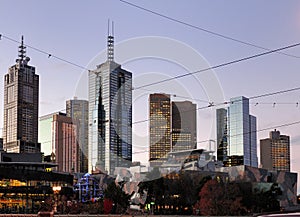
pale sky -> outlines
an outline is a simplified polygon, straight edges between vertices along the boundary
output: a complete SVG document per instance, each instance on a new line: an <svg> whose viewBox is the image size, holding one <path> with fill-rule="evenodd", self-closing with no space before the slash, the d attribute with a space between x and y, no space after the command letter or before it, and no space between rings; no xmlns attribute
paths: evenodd
<svg viewBox="0 0 300 217"><path fill-rule="evenodd" d="M23 34L27 44L85 67L92 68L101 63L96 61L106 47L107 25L108 18L113 20L115 25L115 42L129 45L128 40L137 43L135 38L144 38L155 36L158 43L164 43L164 39L175 40L179 61L162 60L161 56L150 58L136 56L132 59L124 58L116 61L132 72L135 86L168 77L182 74L199 65L203 68L205 64L212 66L262 52L263 50L212 35L143 11L116 0L64 1L39 1L29 0L25 1L4 0L0 2L0 34L19 40ZM300 42L300 2L296 0L259 1L261 0L233 1L187 1L129 0L133 3L181 21L263 47L273 49ZM283 52L299 57L299 58L282 55L277 53L218 69L211 73L215 76L213 81L201 81L201 85L189 77L177 81L171 84L165 83L148 89L154 92L168 92L206 101L212 101L210 96L215 89L221 90L225 100L242 95L248 97L293 88L300 87L300 46ZM64 109L65 101L83 93L85 85L78 81L86 74L84 70L28 48L27 53L31 59L30 64L35 66L40 78L40 116ZM300 91L251 100L250 113L257 117L257 130L263 129L297 121L300 119ZM215 109L204 109L198 111L198 141L215 139ZM276 129L282 133L291 137L291 159L293 172L300 172L300 124ZM2 79L8 68L14 64L17 57L17 44L2 37L0 41L0 75ZM148 118L147 92L137 94L133 104L134 122ZM148 145L147 130L147 122L133 126L133 133L140 138L135 140L133 152L145 151ZM191 58L190 54L185 55L178 44L183 44L196 52L202 57L203 63L199 60L192 66L187 62ZM0 80L0 126L3 126L3 79ZM148 154L144 153L134 155L134 160L148 160ZM258 133L258 144L260 139L268 137L269 130ZM149 49L150 45L146 44L138 47L143 51ZM208 103L192 100L200 107ZM126 54L122 53L117 55L129 55L132 50L126 50ZM172 56L171 48L164 47ZM182 88L176 88L178 81ZM81 88L78 94L78 83ZM207 90L212 83L212 89Z"/></svg>

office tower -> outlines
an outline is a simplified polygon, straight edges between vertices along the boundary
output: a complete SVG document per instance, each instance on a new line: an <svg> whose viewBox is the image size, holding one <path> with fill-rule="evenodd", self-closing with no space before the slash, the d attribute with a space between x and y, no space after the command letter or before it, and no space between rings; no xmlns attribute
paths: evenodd
<svg viewBox="0 0 300 217"><path fill-rule="evenodd" d="M150 146L149 157L150 166L154 167L162 164L167 159L167 155L171 150L171 104L170 95L164 94L154 93L156 94L150 94L149 99L149 103L150 107L149 112L150 120L149 124L150 134L149 142Z"/></svg>
<svg viewBox="0 0 300 217"><path fill-rule="evenodd" d="M88 101L86 100L79 100L76 97L72 100L68 100L66 103L66 112L67 116L72 118L72 123L75 124L77 132L76 133L77 139L76 137L77 144L78 154L79 172L86 173L88 172Z"/></svg>
<svg viewBox="0 0 300 217"><path fill-rule="evenodd" d="M55 161L58 165L57 170L59 172L68 172L70 173L75 172L75 173L79 172L78 151L77 147L76 134L76 126L72 122L72 118L67 116L63 113L53 114L52 129L52 150L55 155Z"/></svg>
<svg viewBox="0 0 300 217"><path fill-rule="evenodd" d="M121 68L121 65L114 62L114 36L108 35L107 61L100 65L94 70L89 72L89 145L88 149L89 155L89 163L88 167L90 172L96 169L100 169L102 171L107 171L108 174L112 175L114 171L115 167L125 167L130 165L132 160L132 73Z"/></svg>
<svg viewBox="0 0 300 217"><path fill-rule="evenodd" d="M26 48L23 44L23 35L21 43L19 47L19 54L15 64L9 68L8 72L4 77L4 116L3 139L3 147L5 151L18 153L27 152L40 152L40 145L38 142L38 114L39 92L39 76L35 72L35 67L28 65L30 58L26 56Z"/></svg>
<svg viewBox="0 0 300 217"><path fill-rule="evenodd" d="M172 151L180 151L185 150L194 149L197 147L197 143L196 110L196 105L189 101L184 101L180 102L172 102L171 119Z"/></svg>
<svg viewBox="0 0 300 217"><path fill-rule="evenodd" d="M290 137L286 135L280 135L280 131L275 130L270 132L269 137L270 138L262 139L260 141L260 156L262 168L270 170L278 170L290 172Z"/></svg>
<svg viewBox="0 0 300 217"><path fill-rule="evenodd" d="M227 110L217 109L217 126L218 154L217 159L223 159L224 166L229 166L246 165L256 167L258 166L257 154L256 129L256 117L249 114L249 99L242 96L240 97L232 98L230 101L230 105Z"/></svg>

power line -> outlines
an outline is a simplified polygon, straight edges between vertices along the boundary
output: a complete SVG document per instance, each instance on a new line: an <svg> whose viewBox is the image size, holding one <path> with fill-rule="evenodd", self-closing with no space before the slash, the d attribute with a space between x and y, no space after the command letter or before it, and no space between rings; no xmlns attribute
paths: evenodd
<svg viewBox="0 0 300 217"><path fill-rule="evenodd" d="M299 91L300 89L300 87L295 87L297 88L292 88L284 90L277 91L263 94L254 96L247 98L250 100L267 97L275 95L282 94L295 91ZM222 106L226 105L231 104L242 101L244 99L237 99L239 100L231 101L226 101L219 103L210 102L207 106L205 106L194 109L183 111L184 112L188 112L196 110L201 110L210 108L215 107ZM145 120L136 121L131 124L138 124L142 123L147 122L150 120L148 119L143 119ZM298 102L294 103L295 104L297 108L299 106ZM273 107L277 104L276 102L273 102ZM288 104L286 103L278 103L279 104ZM255 103L255 105L258 105L260 103Z"/></svg>
<svg viewBox="0 0 300 217"><path fill-rule="evenodd" d="M192 28L198 30L223 38L229 40L242 44L253 47L268 51L272 50L271 49L264 47L248 42L238 39L234 38L230 36L226 36L226 35L209 30L192 24L185 22L181 20L177 19L171 17L157 12L143 7L124 0L120 0L121 2L131 6L150 13L169 20L175 22ZM295 58L300 58L299 56L297 56L281 52L275 52L286 56L287 56Z"/></svg>
<svg viewBox="0 0 300 217"><path fill-rule="evenodd" d="M278 129L284 127L286 127L294 125L300 124L300 120L297 121L289 123L282 124L274 126L263 128L258 130L245 132L240 134L228 135L226 136L229 137L235 137L243 135L247 135L253 133L262 132L267 130ZM203 143L213 141L210 139L208 140L197 141L197 143ZM138 153L147 153L149 150L145 151L141 151Z"/></svg>
<svg viewBox="0 0 300 217"><path fill-rule="evenodd" d="M91 71L93 71L85 67L73 62L57 56L45 51L40 49L24 43L24 47L25 46L34 50L40 53L47 55L48 58L54 58L61 61L69 64L74 66L85 70ZM2 34L0 34L0 39L1 41L1 37L2 37L13 42L20 44L20 42L14 39Z"/></svg>
<svg viewBox="0 0 300 217"><path fill-rule="evenodd" d="M291 48L296 47L300 45L300 43L296 43L291 45L276 49L250 56L227 62L217 65L203 69L176 76L166 79L151 83L137 87L133 88L133 90L135 90L150 86L151 86L169 81L176 79L182 78L188 76L198 73L227 66L233 64L252 59L280 51ZM78 64L52 54L27 44L23 44L26 46L30 48L48 56L48 58L52 57L69 64L82 69L87 70L90 72L93 71L85 67ZM2 34L0 34L0 39L2 37L16 43L20 44L20 42L16 40Z"/></svg>
<svg viewBox="0 0 300 217"><path fill-rule="evenodd" d="M181 75L176 76L158 81L147 84L137 87L134 88L134 90L140 89L142 88L151 86L159 84L173 80L178 79L195 74L206 71L223 67L241 62L256 58L273 53L283 50L299 46L300 44L300 43L296 43L296 44L291 45L265 52L253 55L228 62L227 62L210 67L195 71L186 73Z"/></svg>

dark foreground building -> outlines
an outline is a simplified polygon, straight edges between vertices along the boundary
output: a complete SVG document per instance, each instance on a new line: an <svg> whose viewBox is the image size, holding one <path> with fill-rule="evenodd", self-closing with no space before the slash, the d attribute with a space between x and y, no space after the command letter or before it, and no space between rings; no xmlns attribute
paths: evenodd
<svg viewBox="0 0 300 217"><path fill-rule="evenodd" d="M53 187L60 186L61 193L66 192L69 187L73 185L73 175L51 171L58 165L51 163L42 162L42 157L41 153L10 153L0 152L0 212L5 213L37 213L46 198L54 198L54 194Z"/></svg>

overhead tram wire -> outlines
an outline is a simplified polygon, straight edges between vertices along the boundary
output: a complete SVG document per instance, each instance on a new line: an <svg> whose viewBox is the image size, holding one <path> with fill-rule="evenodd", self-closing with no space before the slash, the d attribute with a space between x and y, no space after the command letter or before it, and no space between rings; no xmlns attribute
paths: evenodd
<svg viewBox="0 0 300 217"><path fill-rule="evenodd" d="M176 79L180 79L180 78L188 76L202 72L223 67L252 59L256 58L273 53L278 53L276 52L299 46L300 44L300 43L290 45L265 52L242 58L228 62L227 62L210 67L192 72L176 76L170 78L155 82L136 87L131 90L135 90L150 86L151 86L169 81ZM40 49L29 45L27 44L23 44L26 46L41 53L46 54L49 58L52 57L64 62L72 65L79 68L89 71L94 71L78 64L65 59L51 54ZM2 34L0 34L0 39L2 37L18 44L20 44L20 42L16 40Z"/></svg>
<svg viewBox="0 0 300 217"><path fill-rule="evenodd" d="M254 131L250 131L239 134L232 135L226 137L234 137L242 135L247 135L251 133L267 131L266 130L278 129L284 127L292 126L295 125L300 124L300 120L297 121L283 124L272 126L260 129ZM149 152L149 149L148 149L144 151L137 151L131 153L133 154L140 154ZM210 139L206 139L208 140L197 141L197 145L199 143L203 143L213 141L215 140ZM137 147L139 148L144 147L148 148L148 146L134 146L132 147ZM51 141L47 141L45 142L49 142Z"/></svg>
<svg viewBox="0 0 300 217"><path fill-rule="evenodd" d="M254 131L250 131L239 134L231 135L226 137L234 137L242 135L247 135L251 133L263 132L264 131L275 129L279 129L283 127L286 127L300 124L300 120L297 121L283 124L282 124L274 126L272 126L260 129ZM215 140L210 139L206 139L208 140L197 141L197 145L199 143L203 143L213 141ZM144 151L133 152L133 154L136 153L140 154L142 153L146 153L150 151L148 150Z"/></svg>
<svg viewBox="0 0 300 217"><path fill-rule="evenodd" d="M282 50L288 49L299 46L300 44L300 43L296 43L291 45L265 52L253 55L228 62L223 63L213 66L199 70L191 72L190 72L180 75L175 76L171 78L164 79L156 82L154 82L137 87L134 88L134 90L140 89L142 88L151 86L159 84L173 80L178 79L195 74L202 72L219 68L234 64L252 59L256 58L273 53L275 53Z"/></svg>
<svg viewBox="0 0 300 217"><path fill-rule="evenodd" d="M300 89L300 87L294 87L296 88L292 88L284 90L283 90L267 93L262 94L250 97L246 97L250 100L267 97L275 95L282 94L295 91L299 91ZM215 103L211 102L206 106L201 107L191 110L183 111L186 112L197 110L196 111L210 108L214 107L223 106L230 104L231 104L242 101L244 99L237 99L239 100L231 101L226 101L219 103ZM135 124L143 123L149 121L149 119L146 119L138 121L132 123L132 125ZM295 103L296 107L298 105L297 102ZM280 104L286 104L284 103L277 103ZM277 104L276 101L275 104ZM260 104L259 102L258 104ZM291 102L290 104L292 104Z"/></svg>
<svg viewBox="0 0 300 217"><path fill-rule="evenodd" d="M200 27L186 22L181 20L177 19L171 17L146 8L130 2L124 0L120 0L120 2L124 3L131 6L147 12L166 19L172 21L189 27L197 30L205 32L209 34L214 35L218 37L236 42L242 44L256 48L268 51L272 50L271 49L264 47L248 42L219 33ZM287 56L295 58L300 58L299 56L294 55L281 52L276 52L276 53Z"/></svg>
<svg viewBox="0 0 300 217"><path fill-rule="evenodd" d="M89 71L93 71L89 69L76 63L70 61L63 58L57 56L45 51L40 49L27 44L24 44L24 46L25 46L40 53L44 54L48 56L48 58L54 58L61 61L74 66L79 68L82 69ZM3 38L4 38L13 42L20 44L20 42L14 39L9 37L2 34L0 34L0 39Z"/></svg>
<svg viewBox="0 0 300 217"><path fill-rule="evenodd" d="M177 79L198 73L213 69L220 68L226 66L244 61L255 58L263 56L268 54L275 53L279 51L287 49L298 46L300 45L300 43L296 43L298 44L295 44L280 48L276 49L266 52L254 55L229 62L224 63L204 69L192 72L177 76L167 79L137 87L138 88L133 88L133 90L140 89L157 84L166 82L172 80ZM36 48L27 44L24 45L43 54L49 55L47 56L49 57L53 57L59 60L80 68L85 70L92 71L92 70L80 65L64 59L51 54L42 50L38 48ZM289 89L275 92L271 93L268 93L251 97L248 99L251 99L274 95L293 91L300 90L300 86L295 88ZM208 106L201 107L196 110L204 109L220 105L228 104L230 102L226 102L215 104L211 101ZM6 36L2 34L0 34L0 39L4 38L14 42L20 44L20 42L16 40ZM137 121L133 123L132 124L145 122L149 120L143 120L141 121Z"/></svg>

